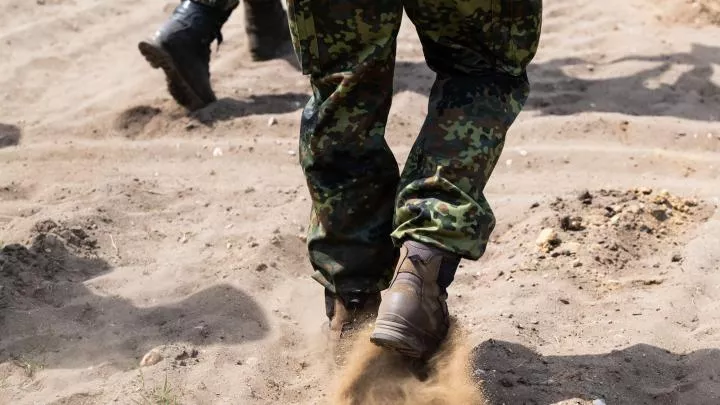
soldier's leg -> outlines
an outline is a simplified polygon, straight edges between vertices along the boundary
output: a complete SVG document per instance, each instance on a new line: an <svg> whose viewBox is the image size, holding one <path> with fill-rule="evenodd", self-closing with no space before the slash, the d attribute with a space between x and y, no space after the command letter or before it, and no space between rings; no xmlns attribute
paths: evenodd
<svg viewBox="0 0 720 405"><path fill-rule="evenodd" d="M396 42L402 14L402 2L395 0L350 0L341 2L330 0L289 0L290 25L296 52L304 74L309 75L313 93L302 114L300 140L300 160L312 199L312 211L308 239L309 256L315 271L314 278L326 288L329 297L328 316L333 318L332 296L351 301L356 294L376 294L386 286L396 259L396 251L390 238L395 196L399 176L397 163L384 138L385 126L393 94L392 87Z"/></svg>
<svg viewBox="0 0 720 405"><path fill-rule="evenodd" d="M396 276L380 309L372 339L378 344L418 357L434 350L447 333L448 315L445 301L447 288L452 281L460 258L478 259L484 252L496 221L484 194L484 189L502 151L507 130L519 113L528 95L529 87L525 69L535 54L539 39L541 19L541 0L492 1L488 0L405 0L406 11L418 30L428 64L437 74L429 99L428 115L403 172L397 200L394 240L403 244L403 254Z"/></svg>
<svg viewBox="0 0 720 405"><path fill-rule="evenodd" d="M484 253L495 219L483 191L503 149L506 132L521 110L528 96L529 89L526 68L534 56L538 45L541 25L541 0L492 1L488 0L449 1L439 0L410 0L406 2L406 11L417 28L428 64L437 74L430 96L428 114L404 171L397 203L396 229L392 236L397 240L415 240L469 259L478 259Z"/></svg>
<svg viewBox="0 0 720 405"><path fill-rule="evenodd" d="M138 46L140 51L153 68L161 68L165 73L169 92L178 103L190 110L200 109L217 99L211 87L209 65L211 51L210 46L214 40L222 41L221 28L238 4L238 0L183 0L170 17L156 32L150 40L140 42Z"/></svg>
<svg viewBox="0 0 720 405"><path fill-rule="evenodd" d="M288 25L287 15L280 0L244 0L245 28L247 34L249 50L254 61L263 61L278 58L292 53L292 47Z"/></svg>

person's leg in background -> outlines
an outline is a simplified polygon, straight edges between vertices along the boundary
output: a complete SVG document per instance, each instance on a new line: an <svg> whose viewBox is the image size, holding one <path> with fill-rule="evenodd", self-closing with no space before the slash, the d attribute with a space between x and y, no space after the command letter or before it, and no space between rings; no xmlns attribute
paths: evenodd
<svg viewBox="0 0 720 405"><path fill-rule="evenodd" d="M391 239L395 195L399 179L399 170L395 159L384 138L385 127L392 99L396 40L402 16L401 0L351 0L339 2L330 0L288 0L290 26L297 55L304 74L309 76L313 93L302 114L300 134L300 159L312 200L312 210L308 238L309 257L315 271L314 278L325 288L326 308L330 328L338 337L359 315L374 316L379 299L379 291L387 287L398 253Z"/></svg>
<svg viewBox="0 0 720 405"><path fill-rule="evenodd" d="M183 0L169 18L156 32L152 39L140 42L138 46L140 51L152 67L164 69L170 94L179 104L192 111L203 107L215 101L216 97L211 87L209 66L212 42L216 40L221 43L223 39L221 31L222 27L239 4L239 0ZM280 0L251 0L245 2L246 30L250 52L253 60L260 61L278 58L292 51L287 23L287 17Z"/></svg>
<svg viewBox="0 0 720 405"><path fill-rule="evenodd" d="M493 1L489 0L406 0L405 7L419 34L428 66L437 74L429 99L428 116L412 149L403 173L398 194L393 240L402 245L401 256L392 284L384 295L371 341L413 357L424 357L433 352L446 336L449 325L446 289L452 281L461 258L476 260L482 257L495 224L495 218L483 192L503 148L506 132L521 110L528 96L529 86L525 69L534 56L538 45L541 23L542 0Z"/></svg>
<svg viewBox="0 0 720 405"><path fill-rule="evenodd" d="M283 57L292 54L293 50L289 31L287 15L280 0L244 0L245 28L248 40L248 47L253 61L265 61Z"/></svg>

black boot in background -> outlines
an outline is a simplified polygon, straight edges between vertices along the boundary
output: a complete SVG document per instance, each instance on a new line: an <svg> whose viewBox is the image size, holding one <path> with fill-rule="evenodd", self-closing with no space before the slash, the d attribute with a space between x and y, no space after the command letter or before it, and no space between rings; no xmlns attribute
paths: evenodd
<svg viewBox="0 0 720 405"><path fill-rule="evenodd" d="M264 61L281 58L294 53L286 13L280 0L244 0L245 20L246 24L245 28L249 44L249 50L253 61Z"/></svg>
<svg viewBox="0 0 720 405"><path fill-rule="evenodd" d="M170 17L160 28L151 40L140 42L138 46L140 51L153 68L161 68L165 72L169 92L178 103L191 111L199 109L215 101L216 97L211 87L209 67L211 48L211 43L217 39L219 45L222 41L221 28L237 5L236 1L231 8L220 8L197 3L189 0L183 0Z"/></svg>

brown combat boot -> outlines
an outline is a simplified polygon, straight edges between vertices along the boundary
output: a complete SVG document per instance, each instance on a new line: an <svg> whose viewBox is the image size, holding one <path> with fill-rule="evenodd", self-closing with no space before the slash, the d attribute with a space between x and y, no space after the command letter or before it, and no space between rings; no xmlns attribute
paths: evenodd
<svg viewBox="0 0 720 405"><path fill-rule="evenodd" d="M438 279L451 280L461 258L435 248L411 241L403 243L399 262L390 286L384 293L373 332L370 339L375 344L398 352L406 356L416 358L426 358L434 352L446 336L449 328L449 316L446 302L447 294L445 289L449 282L442 286L438 284Z"/></svg>

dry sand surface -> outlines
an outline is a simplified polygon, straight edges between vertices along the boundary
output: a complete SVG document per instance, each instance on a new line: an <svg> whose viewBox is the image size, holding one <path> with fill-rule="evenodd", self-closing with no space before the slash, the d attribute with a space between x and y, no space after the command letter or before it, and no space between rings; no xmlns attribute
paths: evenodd
<svg viewBox="0 0 720 405"><path fill-rule="evenodd" d="M370 403L370 387L389 388L387 403L441 404L481 402L469 387L482 387L488 404L648 404L715 405L720 403L720 36L718 0L687 2L683 0L546 0L541 49L530 70L533 92L527 107L509 133L505 152L486 191L499 219L490 248L482 261L464 262L450 293L450 309L462 331L435 361L424 384L360 340L347 369L339 370L325 351L321 325L325 321L321 287L311 280L303 237L310 204L296 154L300 108L309 97L307 82L287 61L249 62L240 12L229 21L219 53L213 53L213 81L220 101L189 117L167 97L161 72L148 68L135 45L155 30L176 2L69 0L5 0L0 18L0 334L0 404L273 404ZM432 73L426 68L411 24L405 22L400 36L395 99L386 135L399 160L404 159L424 117ZM388 385L379 369L396 378L398 385Z"/></svg>

